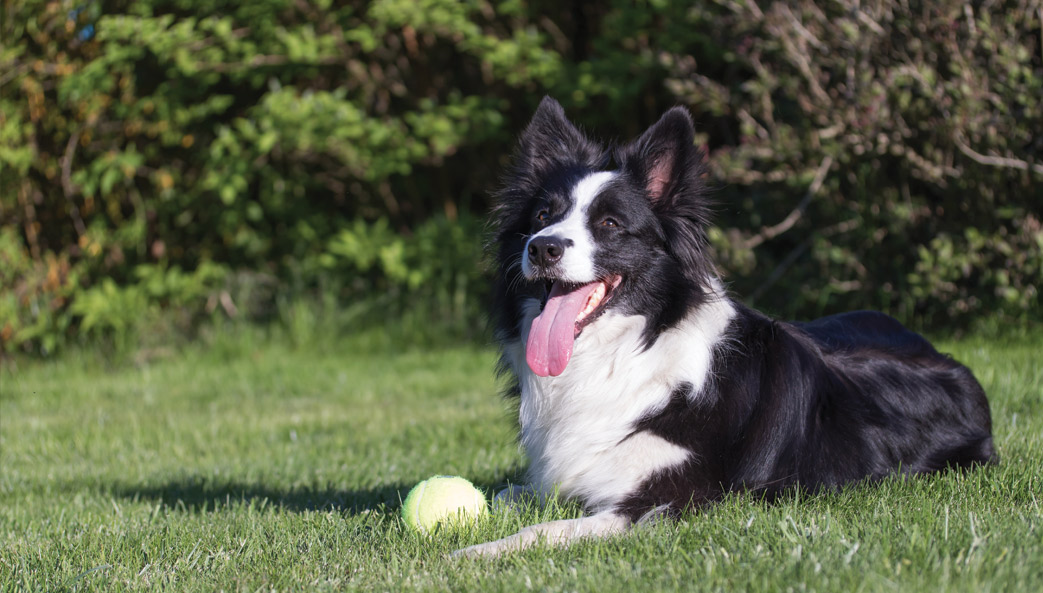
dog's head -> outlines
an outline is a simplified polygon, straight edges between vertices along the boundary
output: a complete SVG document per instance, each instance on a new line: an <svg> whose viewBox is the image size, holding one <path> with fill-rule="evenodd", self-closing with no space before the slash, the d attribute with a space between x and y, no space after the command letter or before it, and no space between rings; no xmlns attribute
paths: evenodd
<svg viewBox="0 0 1043 593"><path fill-rule="evenodd" d="M683 108L673 108L631 144L610 150L591 140L566 119L560 104L546 97L522 135L496 211L500 270L498 290L501 334L508 339L518 336L524 299L539 298L544 310L530 325L526 351L530 368L539 375L557 375L564 371L576 337L608 310L646 316L646 341L653 342L658 332L679 320L687 309L700 301L711 266L705 255L706 202L703 193L701 154L694 146L692 120Z"/></svg>

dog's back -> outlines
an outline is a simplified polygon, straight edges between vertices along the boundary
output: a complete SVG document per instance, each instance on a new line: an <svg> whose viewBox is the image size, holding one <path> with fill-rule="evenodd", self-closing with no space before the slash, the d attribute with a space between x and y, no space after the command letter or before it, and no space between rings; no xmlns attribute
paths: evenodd
<svg viewBox="0 0 1043 593"><path fill-rule="evenodd" d="M897 463L901 472L921 473L996 461L992 438L990 409L984 390L969 369L949 356L940 353L924 338L885 314L869 311L858 311L822 318L811 322L795 325L813 340L836 375L857 383L860 388L853 390L876 407L886 420L874 441L880 449L892 451L898 458L889 460L892 467Z"/></svg>

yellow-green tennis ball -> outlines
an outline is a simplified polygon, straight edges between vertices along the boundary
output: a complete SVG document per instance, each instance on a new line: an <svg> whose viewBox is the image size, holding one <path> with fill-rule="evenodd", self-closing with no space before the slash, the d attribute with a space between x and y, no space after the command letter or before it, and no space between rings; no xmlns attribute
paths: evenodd
<svg viewBox="0 0 1043 593"><path fill-rule="evenodd" d="M440 524L470 522L487 512L487 503L485 495L464 478L453 476L435 476L417 484L409 493L402 505L402 516L406 525L413 529L428 533Z"/></svg>

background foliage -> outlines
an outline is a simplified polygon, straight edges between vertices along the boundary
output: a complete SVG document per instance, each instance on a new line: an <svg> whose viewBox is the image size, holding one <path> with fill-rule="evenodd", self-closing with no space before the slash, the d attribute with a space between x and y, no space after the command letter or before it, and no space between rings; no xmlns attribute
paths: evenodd
<svg viewBox="0 0 1043 593"><path fill-rule="evenodd" d="M1043 276L1043 12L1036 0L763 2L560 2L259 0L255 2L3 0L0 39L0 335L4 350L49 353L72 341L104 337L118 344L192 328L213 316L292 322L302 314L294 299L311 293L344 328L362 328L394 318L461 338L482 335L482 216L514 138L544 93L561 99L576 122L609 140L632 137L675 103L690 107L715 175L718 221L713 236L725 276L738 294L780 314L804 317L855 307L878 307L921 327L949 327L982 318L1019 323L1043 318L1038 302Z"/></svg>

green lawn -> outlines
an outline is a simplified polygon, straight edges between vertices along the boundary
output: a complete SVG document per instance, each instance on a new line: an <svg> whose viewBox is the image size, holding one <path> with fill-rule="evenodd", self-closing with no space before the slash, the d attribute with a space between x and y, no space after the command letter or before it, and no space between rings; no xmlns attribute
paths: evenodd
<svg viewBox="0 0 1043 593"><path fill-rule="evenodd" d="M816 498L791 497L771 506L741 495L676 523L645 526L619 539L585 542L565 550L535 549L493 561L447 559L452 549L514 532L524 524L577 514L574 506L495 515L471 531L425 538L406 531L396 515L400 499L415 482L437 473L461 474L488 490L516 477L524 462L515 444L510 406L497 396L492 350L461 348L391 354L387 347L344 341L295 349L264 338L254 347L199 347L155 362L104 369L71 355L58 362L4 366L0 382L0 590L323 590L624 591L677 590L720 591L1038 591L1043 589L1043 341L970 339L941 346L974 369L991 397L1000 466L981 471L886 483Z"/></svg>

